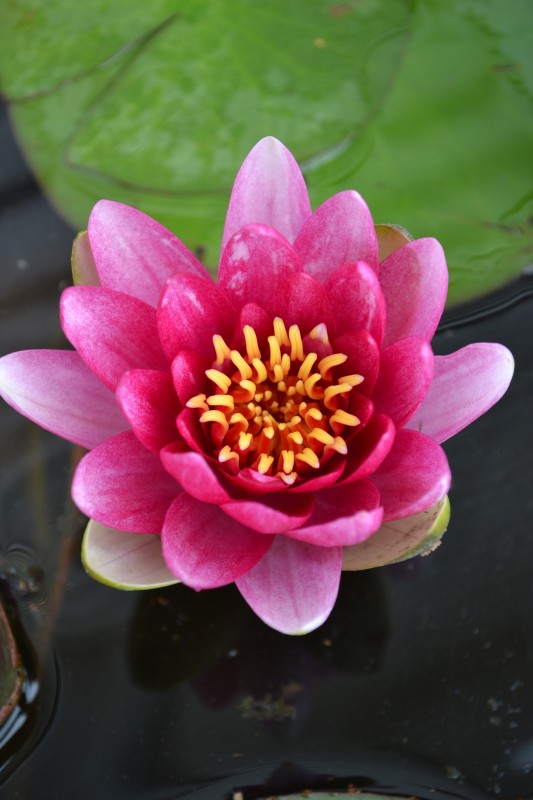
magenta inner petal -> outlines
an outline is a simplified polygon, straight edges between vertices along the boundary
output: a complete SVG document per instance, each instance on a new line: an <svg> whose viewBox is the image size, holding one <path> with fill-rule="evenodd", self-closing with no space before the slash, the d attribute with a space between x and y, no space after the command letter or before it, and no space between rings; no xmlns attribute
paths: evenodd
<svg viewBox="0 0 533 800"><path fill-rule="evenodd" d="M309 495L297 495L289 496L289 492L278 495L265 495L261 501L241 500L226 503L221 507L229 516L260 533L276 533L286 531L303 524L310 516L314 507L314 499Z"/></svg>
<svg viewBox="0 0 533 800"><path fill-rule="evenodd" d="M168 282L158 306L157 317L160 338L170 363L181 350L191 350L203 355L210 356L213 352L212 336L217 333L231 341L235 325L235 310L230 302L211 280L191 275L177 275Z"/></svg>
<svg viewBox="0 0 533 800"><path fill-rule="evenodd" d="M207 390L207 379L204 372L212 366L212 357L201 355L193 351L181 351L176 356L172 363L171 368L173 383L180 402L184 406L194 396Z"/></svg>
<svg viewBox="0 0 533 800"><path fill-rule="evenodd" d="M341 266L330 275L323 286L335 311L337 336L359 329L367 330L380 347L383 340L385 326L386 312L385 303L376 272L364 262L358 262Z"/></svg>
<svg viewBox="0 0 533 800"><path fill-rule="evenodd" d="M287 327L297 323L303 335L307 333L319 324L325 324L331 338L335 335L334 316L330 302L322 286L312 277L301 272L280 283L277 291L269 297L264 304L264 308L273 317L281 317Z"/></svg>
<svg viewBox="0 0 533 800"><path fill-rule="evenodd" d="M342 374L360 374L363 378L362 383L357 387L357 391L369 397L374 387L380 367L380 352L378 346L370 333L364 330L354 330L335 339L334 344L335 352L345 353L347 360L342 366Z"/></svg>
<svg viewBox="0 0 533 800"><path fill-rule="evenodd" d="M448 274L444 253L441 246L435 239L426 238L409 242L386 258L380 266L380 281L387 308L387 322L385 338L385 345L407 337L415 336L431 341L445 306L448 284Z"/></svg>
<svg viewBox="0 0 533 800"><path fill-rule="evenodd" d="M186 492L195 498L203 502L219 505L232 500L234 496L228 491L227 482L223 478L201 454L187 450L183 450L180 446L170 445L159 454L165 468L181 485Z"/></svg>
<svg viewBox="0 0 533 800"><path fill-rule="evenodd" d="M376 411L383 413L390 417L399 429L405 424L419 407L427 393L433 376L434 358L430 345L424 340L415 337L401 340L385 348L381 354L381 362L379 375L372 396Z"/></svg>
<svg viewBox="0 0 533 800"><path fill-rule="evenodd" d="M314 511L307 523L298 529L290 531L286 535L296 539L325 547L346 546L360 543L369 537L379 528L383 518L383 508L379 507L380 498L379 493L375 486L368 481L360 481L348 486L331 488L323 491L318 494Z"/></svg>
<svg viewBox="0 0 533 800"><path fill-rule="evenodd" d="M278 291L278 287L286 280L302 270L299 259L285 238L273 228L257 225L249 225L236 233L227 244L222 254L218 276L218 285L235 307L239 308L248 303L260 303L271 294Z"/></svg>
<svg viewBox="0 0 533 800"><path fill-rule="evenodd" d="M162 533L162 548L164 558L170 570L187 585L197 590L213 588L231 583L250 570L261 559L271 546L273 537L258 534L227 516L215 505L203 503L184 492L175 499L166 516Z"/></svg>
<svg viewBox="0 0 533 800"><path fill-rule="evenodd" d="M132 370L124 374L117 388L116 397L137 438L152 452L157 453L166 445L176 440L178 436L176 425L176 418L181 408L175 392L172 380L168 373L151 370Z"/></svg>
<svg viewBox="0 0 533 800"><path fill-rule="evenodd" d="M306 222L294 244L294 248L300 257L305 272L313 277L320 283L324 283L333 272L345 264L363 261L376 270L378 266L378 245L373 220L366 204L360 195L354 191L343 191L331 197L322 204Z"/></svg>
<svg viewBox="0 0 533 800"><path fill-rule="evenodd" d="M385 511L384 521L399 519L426 510L445 496L450 487L451 475L446 457L441 447L428 437L417 432L403 429L397 432L393 448L376 472L372 476L372 481L378 488Z"/></svg>
<svg viewBox="0 0 533 800"><path fill-rule="evenodd" d="M159 458L144 447L130 431L118 435L98 446L83 458L77 468L72 482L72 494L74 501L83 513L112 528L139 533L157 533L161 531L166 512L173 500L181 491L181 487L164 469Z"/></svg>
<svg viewBox="0 0 533 800"><path fill-rule="evenodd" d="M360 481L371 476L381 464L391 450L395 439L396 429L391 419L382 414L375 414L359 434L350 441L349 451L345 464L345 468L340 480L340 484L356 481Z"/></svg>
<svg viewBox="0 0 533 800"><path fill-rule="evenodd" d="M159 340L155 310L137 298L97 286L79 286L66 289L62 294L60 308L63 331L90 369L110 388L114 390L123 374L130 369L166 369L167 363Z"/></svg>

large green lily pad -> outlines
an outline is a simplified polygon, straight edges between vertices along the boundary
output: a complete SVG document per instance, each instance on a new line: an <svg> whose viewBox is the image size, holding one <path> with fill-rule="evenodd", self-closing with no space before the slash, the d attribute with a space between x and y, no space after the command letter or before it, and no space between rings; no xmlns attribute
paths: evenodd
<svg viewBox="0 0 533 800"><path fill-rule="evenodd" d="M3 92L11 102L12 119L28 158L56 205L77 226L84 228L92 204L102 196L131 203L160 220L215 267L227 200L235 173L248 150L265 134L281 138L302 163L314 206L341 188L358 188L368 201L377 221L404 224L416 237L434 235L444 243L451 270L451 301L457 301L487 291L527 266L531 248L531 198L528 177L533 62L526 38L528 11L526 0L417 0L349 0L339 3L302 0L218 0L213 4L192 0L156 0L152 3L93 0L74 5L68 0L29 0L8 4L0 33L0 75Z"/></svg>

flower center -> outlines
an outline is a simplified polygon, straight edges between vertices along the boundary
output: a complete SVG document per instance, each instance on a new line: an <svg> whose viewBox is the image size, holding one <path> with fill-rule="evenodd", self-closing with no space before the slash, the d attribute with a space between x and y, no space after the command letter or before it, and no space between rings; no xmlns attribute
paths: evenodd
<svg viewBox="0 0 533 800"><path fill-rule="evenodd" d="M248 325L244 327L245 353L230 349L219 334L213 337L216 360L213 368L206 370L206 375L214 387L212 395L198 394L187 402L188 407L197 408L220 463L233 473L248 466L262 474L276 476L290 486L300 477L324 463L334 454L347 452L346 442L342 435L345 429L357 426L361 421L349 411L349 392L364 380L360 374L350 374L335 378L333 374L348 359L344 353L333 353L320 359L312 349L306 353L298 325L291 325L288 332L282 319L278 317L273 321L273 335L268 336L267 344L262 352L254 329ZM325 325L319 325L311 331L307 341L325 339Z"/></svg>

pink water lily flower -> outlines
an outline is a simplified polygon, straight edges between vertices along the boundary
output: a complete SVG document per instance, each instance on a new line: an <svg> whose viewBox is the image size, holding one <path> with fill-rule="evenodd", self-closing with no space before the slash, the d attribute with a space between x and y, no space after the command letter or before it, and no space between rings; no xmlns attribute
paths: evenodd
<svg viewBox="0 0 533 800"><path fill-rule="evenodd" d="M432 238L410 241L391 226L376 229L366 204L356 191L341 191L312 213L303 177L291 153L273 137L257 143L238 173L227 213L217 282L173 233L135 209L105 199L97 203L74 250L78 285L63 291L60 322L75 351L26 351L0 359L0 388L7 402L43 427L89 450L78 466L71 489L75 503L90 518L87 566L128 588L180 581L199 591L235 582L246 601L267 624L285 633L304 633L322 624L334 605L343 564L357 568L390 560L413 547L404 536L402 553L389 546L423 520L426 535L450 487L450 468L440 444L482 414L506 391L513 371L512 355L500 344L473 344L449 356L435 357L429 344L444 308L447 291L447 270L442 247ZM136 580L131 564L153 573ZM90 547L98 549L99 568Z"/></svg>

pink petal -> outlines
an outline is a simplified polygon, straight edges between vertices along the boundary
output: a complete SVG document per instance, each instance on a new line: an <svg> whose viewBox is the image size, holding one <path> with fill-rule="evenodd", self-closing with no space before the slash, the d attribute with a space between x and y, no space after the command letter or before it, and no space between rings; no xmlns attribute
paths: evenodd
<svg viewBox="0 0 533 800"><path fill-rule="evenodd" d="M363 541L377 531L383 518L383 509L379 505L379 491L368 481L360 481L348 487L334 487L317 493L315 508L307 523L298 529L287 532L287 536L295 539L324 547L344 546L356 544Z"/></svg>
<svg viewBox="0 0 533 800"><path fill-rule="evenodd" d="M76 351L36 350L10 354L0 359L0 394L13 408L45 429L74 443L90 449L119 432L126 430L129 425L117 406L113 395L86 366Z"/></svg>
<svg viewBox="0 0 533 800"><path fill-rule="evenodd" d="M412 241L397 250L384 260L380 266L380 281L387 308L387 323L384 344L389 344L403 338L414 336L429 340L433 337L443 311L447 295L448 275L444 253L440 244L435 239L426 238Z"/></svg>
<svg viewBox="0 0 533 800"><path fill-rule="evenodd" d="M261 501L247 500L230 501L222 506L223 511L236 520L245 524L250 528L262 534L280 533L300 526L305 523L312 513L314 506L314 500L312 496L303 494L295 495L283 492L278 495L266 495Z"/></svg>
<svg viewBox="0 0 533 800"><path fill-rule="evenodd" d="M254 567L272 545L273 537L259 535L225 515L217 506L203 503L184 492L174 501L167 514L162 533L163 554L168 567L184 583L198 590L218 587L232 582Z"/></svg>
<svg viewBox="0 0 533 800"><path fill-rule="evenodd" d="M235 307L239 308L248 303L259 303L273 293L278 291L278 287L282 281L301 271L301 265L294 251L285 238L274 229L261 225L248 225L237 232L229 241L222 254L218 275L218 285Z"/></svg>
<svg viewBox="0 0 533 800"><path fill-rule="evenodd" d="M209 382L204 372L212 366L213 359L207 356L202 356L193 351L180 351L173 361L171 370L175 389L182 405L185 406L188 401L197 394L206 393L206 387Z"/></svg>
<svg viewBox="0 0 533 800"><path fill-rule="evenodd" d="M335 312L337 337L352 330L362 329L368 331L379 346L383 340L385 325L385 303L382 294L379 281L375 271L362 261L354 264L345 264L330 274L324 286Z"/></svg>
<svg viewBox="0 0 533 800"><path fill-rule="evenodd" d="M306 185L298 165L290 152L279 141L272 137L266 137L257 144L247 157L241 167L234 183L227 214L222 243L222 251L233 235L246 225L256 223L271 226L280 232L289 242L293 242L311 211Z"/></svg>
<svg viewBox="0 0 533 800"><path fill-rule="evenodd" d="M328 488L338 482L344 471L346 463L344 458L337 457L337 459L332 460L323 468L319 469L320 474L315 477L308 478L301 483L295 485L290 488L290 495L305 492L313 492Z"/></svg>
<svg viewBox="0 0 533 800"><path fill-rule="evenodd" d="M100 285L100 280L97 271L90 245L87 231L82 231L76 237L73 245L71 258L73 279L75 285Z"/></svg>
<svg viewBox="0 0 533 800"><path fill-rule="evenodd" d="M372 481L380 491L381 501L384 507L384 521L398 519L418 513L428 508L443 497L450 487L451 475L446 457L442 449L430 438L414 431L404 429L397 432L394 445L390 453L372 477Z"/></svg>
<svg viewBox="0 0 533 800"><path fill-rule="evenodd" d="M392 448L394 442L396 430L392 420L388 417L377 413L370 420L363 430L351 439L344 472L339 483L343 484L362 480L371 476L384 460Z"/></svg>
<svg viewBox="0 0 533 800"><path fill-rule="evenodd" d="M74 501L83 513L110 527L140 533L157 533L161 531L166 512L174 499L181 491L179 484L166 472L157 456L147 450L137 439L133 433L128 431L106 441L83 458L77 468L72 482L72 494Z"/></svg>
<svg viewBox="0 0 533 800"><path fill-rule="evenodd" d="M140 368L161 370L168 367L160 344L154 309L136 298L97 286L80 286L67 288L61 296L60 308L63 331L90 369L110 388L114 390L123 374L130 369Z"/></svg>
<svg viewBox="0 0 533 800"><path fill-rule="evenodd" d="M196 258L177 237L157 222L136 209L113 201L101 200L93 208L88 225L90 243L102 285L108 288L134 296L155 307L166 281L176 273L186 273L208 278L208 273Z"/></svg>
<svg viewBox="0 0 533 800"><path fill-rule="evenodd" d="M233 499L228 492L224 486L220 476L214 470L204 457L198 453L188 450L182 450L179 445L170 445L161 452L160 457L165 468L182 486L189 495L203 502L219 505Z"/></svg>
<svg viewBox="0 0 533 800"><path fill-rule="evenodd" d="M235 324L235 311L226 297L210 279L205 279L192 275L178 275L169 280L162 295L157 314L160 338L168 358L171 362L181 350L192 350L200 354L214 357L215 352L213 347L212 338L214 334L219 334L225 339L231 340Z"/></svg>
<svg viewBox="0 0 533 800"><path fill-rule="evenodd" d="M247 303L241 310L238 323L236 329L232 347L238 349L242 352L242 348L245 348L245 338L243 332L244 327L248 325L254 329L260 346L266 346L268 336L272 335L273 331L273 319L260 306L255 303Z"/></svg>
<svg viewBox="0 0 533 800"><path fill-rule="evenodd" d="M454 435L491 408L503 395L509 386L514 370L514 361L511 353L502 345L491 343L475 343L447 356L436 356L434 376L429 392L415 415L409 422L408 427L422 432L438 442L442 442Z"/></svg>
<svg viewBox="0 0 533 800"><path fill-rule="evenodd" d="M412 416L419 407L427 393L433 376L434 358L430 345L424 340L412 337L398 341L384 349L381 354L380 373L371 397L376 411L387 415L393 420L397 428L402 427Z"/></svg>
<svg viewBox="0 0 533 800"><path fill-rule="evenodd" d="M342 547L323 548L279 535L268 552L256 566L235 582L244 598L258 616L267 624L280 632L293 635L307 633L319 627L329 615L337 598L342 562Z"/></svg>
<svg viewBox="0 0 533 800"><path fill-rule="evenodd" d="M280 283L276 292L264 304L264 308L273 318L277 316L282 318L288 330L290 325L298 324L302 337L319 324L325 324L331 336L335 333L334 317L331 305L323 288L314 278L300 272Z"/></svg>
<svg viewBox="0 0 533 800"><path fill-rule="evenodd" d="M281 479L275 476L264 475L253 469L248 467L241 470L234 476L228 476L228 479L235 488L237 490L245 494L263 494L286 491L288 487Z"/></svg>
<svg viewBox="0 0 533 800"><path fill-rule="evenodd" d="M136 436L143 445L153 452L158 453L164 447L178 438L176 419L180 406L169 373L152 370L131 370L124 374L117 388L116 397Z"/></svg>
<svg viewBox="0 0 533 800"><path fill-rule="evenodd" d="M307 221L294 243L294 248L299 256L305 272L315 278L319 283L323 283L336 270L345 264L363 261L373 268L378 268L378 249L376 233L371 215L366 204L360 195L354 191L343 191L331 197L322 204Z"/></svg>
<svg viewBox="0 0 533 800"><path fill-rule="evenodd" d="M184 408L177 417L176 424L178 431L183 439L192 450L201 454L211 455L213 448L212 444L208 442L202 425L199 421L198 409Z"/></svg>
<svg viewBox="0 0 533 800"><path fill-rule="evenodd" d="M358 330L343 334L334 341L334 348L336 353L344 353L349 359L337 369L340 378L343 375L359 374L365 379L356 389L367 396L371 395L380 369L380 352L378 346L372 336L366 330Z"/></svg>

